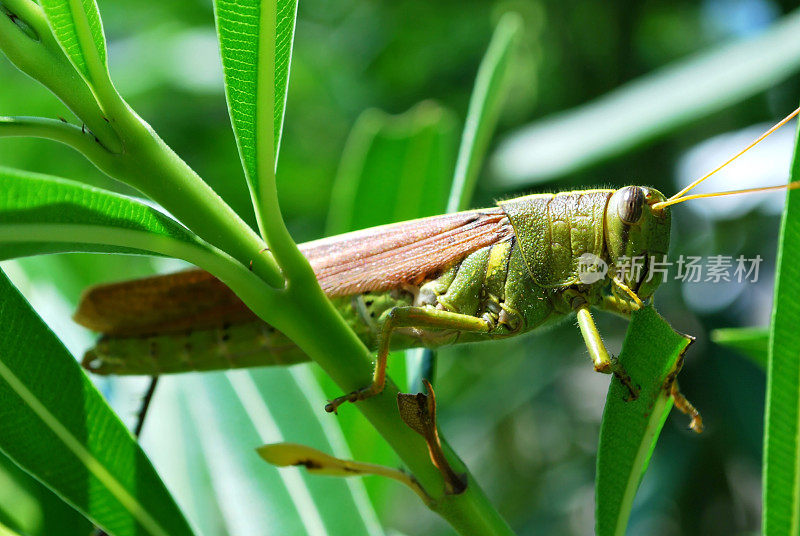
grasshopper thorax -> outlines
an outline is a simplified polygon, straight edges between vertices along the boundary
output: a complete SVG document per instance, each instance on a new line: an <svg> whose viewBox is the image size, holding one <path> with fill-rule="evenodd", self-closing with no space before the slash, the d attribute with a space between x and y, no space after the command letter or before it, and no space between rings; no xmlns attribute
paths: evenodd
<svg viewBox="0 0 800 536"><path fill-rule="evenodd" d="M669 249L670 223L670 212L668 208L652 209L653 204L665 201L665 195L650 187L628 186L615 191L609 199L605 213L605 239L610 271L614 270L622 281L642 299L650 298L661 282L661 274L648 274L652 261L662 261Z"/></svg>

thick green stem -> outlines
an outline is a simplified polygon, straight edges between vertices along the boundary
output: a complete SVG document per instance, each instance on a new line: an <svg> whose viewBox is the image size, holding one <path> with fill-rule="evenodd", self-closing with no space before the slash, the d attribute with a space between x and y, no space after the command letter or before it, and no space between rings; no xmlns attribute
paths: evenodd
<svg viewBox="0 0 800 536"><path fill-rule="evenodd" d="M228 252L246 266L251 262L255 273L273 286L283 286L283 279L271 256L263 254L264 243L230 207L188 167L119 96L104 71L93 73L102 103L98 102L94 93L61 50L50 31L41 8L29 0L0 0L5 11L14 16L0 16L0 48L18 68L47 87L63 101L90 127L102 150L87 149L84 143L62 127L59 131L44 120L27 120L26 125L6 126L6 132L28 130L30 135L39 136L50 130L54 139L70 145L80 151L100 169L113 178L132 185L163 206L197 234L216 246Z"/></svg>
<svg viewBox="0 0 800 536"><path fill-rule="evenodd" d="M100 162L93 162L110 176L133 186L161 205L186 226L208 242L228 253L245 266L251 266L254 272L273 287L283 287L284 280L271 255L264 251L265 244L253 230L175 153L157 135L148 124L132 111L114 118L125 148L124 154L117 156L110 167L103 168Z"/></svg>

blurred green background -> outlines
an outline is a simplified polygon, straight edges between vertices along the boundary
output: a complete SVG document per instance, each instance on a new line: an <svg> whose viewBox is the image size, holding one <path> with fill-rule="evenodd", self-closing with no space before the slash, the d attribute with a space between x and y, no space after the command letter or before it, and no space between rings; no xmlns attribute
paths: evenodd
<svg viewBox="0 0 800 536"><path fill-rule="evenodd" d="M441 123L442 172L449 175L476 71L498 17L508 10L522 14L526 28L514 62L512 87L472 205L489 207L495 199L534 192L632 184L652 185L668 195L721 162L795 107L800 93L800 49L779 33L789 27L799 36L794 3L763 0L650 1L522 0L505 2L306 0L300 2L278 176L282 210L297 242L323 237L334 185L350 131L364 110L376 108L395 115L411 109ZM680 379L683 392L702 412L708 430L700 437L686 430L687 420L676 412L668 421L637 499L628 533L661 536L755 534L760 526L764 371L744 357L710 342L709 331L722 327L765 325L769 321L781 194L719 203L690 203L674 210L671 255L763 257L758 282L715 285L669 280L656 294L657 309L676 329L697 336ZM577 328L569 323L552 330L507 341L441 350L436 383L442 433L472 469L496 506L519 534L592 535L595 450L608 377L593 373ZM183 0L150 3L99 0L108 40L112 78L134 109L250 223L254 221L226 110L210 1ZM180 267L179 262L132 257L71 255L3 263L40 312L77 355L91 343L91 335L70 324L68 313L85 285ZM132 191L104 177L70 149L42 140L3 139L0 145L0 164L72 178L133 195ZM405 490L391 484L367 482L370 505L387 533L450 534L450 529ZM712 190L777 183L787 178L794 126L789 126L717 179ZM0 115L70 116L60 103L4 60L0 60ZM222 489L200 476L190 485L197 494L194 519L204 534L263 534L264 526L231 525ZM349 447L360 460L392 462L352 409L343 409ZM100 381L122 418L131 419L141 381ZM160 425L155 414L143 437L157 464L182 429ZM619 350L626 322L600 313L597 324L612 350ZM697 54L710 54L712 62L692 67ZM193 427L203 423L203 411L193 411ZM235 445L249 454L256 445L252 441ZM636 89L643 76L654 86ZM387 156L384 166L403 164ZM164 475L173 490L180 484ZM648 121L655 108L663 115Z"/></svg>

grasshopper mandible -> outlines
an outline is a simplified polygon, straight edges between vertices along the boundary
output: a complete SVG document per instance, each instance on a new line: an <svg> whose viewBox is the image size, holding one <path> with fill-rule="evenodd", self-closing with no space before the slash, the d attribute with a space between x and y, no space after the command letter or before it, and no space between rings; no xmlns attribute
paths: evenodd
<svg viewBox="0 0 800 536"><path fill-rule="evenodd" d="M646 270L614 276L617 259L660 257L668 253L672 204L701 197L797 187L798 183L773 187L708 194L685 195L689 190L744 153L797 114L800 107L731 159L669 199L655 189L639 186L530 195L500 202L496 207L426 218L339 235L300 245L323 289L358 337L378 355L372 384L327 403L329 413L346 401L355 402L382 392L388 354L393 349L428 347L509 337L539 328L574 314L596 371L616 374L635 398L637 386L605 347L589 310L595 308L626 316L650 299L661 282L661 273L650 277ZM104 335L82 360L87 369L100 374L155 374L296 363L309 359L288 338L257 318L224 284L202 269L95 287L86 292L74 317L77 322ZM607 264L609 277L583 278L582 263L587 255ZM702 422L693 407L674 389L677 407L692 416L692 427L699 431Z"/></svg>

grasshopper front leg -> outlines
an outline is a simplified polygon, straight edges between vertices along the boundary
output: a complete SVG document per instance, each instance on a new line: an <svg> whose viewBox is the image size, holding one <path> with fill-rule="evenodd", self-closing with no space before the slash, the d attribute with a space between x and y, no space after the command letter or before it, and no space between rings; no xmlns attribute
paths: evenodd
<svg viewBox="0 0 800 536"><path fill-rule="evenodd" d="M429 307L421 307L407 306L393 308L387 314L381 327L378 346L377 359L372 383L368 386L337 398L329 402L325 407L326 412L335 412L340 405L346 402L354 402L366 399L381 393L385 386L387 361L390 350L390 342L393 331L403 328L417 328L421 329L430 328L468 332L488 332L492 328L486 320L472 316L440 310Z"/></svg>
<svg viewBox="0 0 800 536"><path fill-rule="evenodd" d="M577 310L578 323L587 348L591 357L596 371L607 374L615 374L628 389L631 396L631 400L635 400L638 396L639 389L634 385L630 377L622 366L607 351L589 310L589 305L583 304Z"/></svg>

